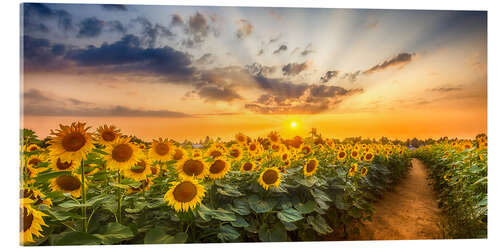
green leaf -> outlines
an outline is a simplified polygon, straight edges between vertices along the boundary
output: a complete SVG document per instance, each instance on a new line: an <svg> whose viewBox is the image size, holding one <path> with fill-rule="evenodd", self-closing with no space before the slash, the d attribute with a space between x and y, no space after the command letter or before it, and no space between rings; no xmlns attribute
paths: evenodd
<svg viewBox="0 0 500 250"><path fill-rule="evenodd" d="M86 204L82 204L74 200L68 200L58 205L58 207L65 208L74 208L87 207L90 205Z"/></svg>
<svg viewBox="0 0 500 250"><path fill-rule="evenodd" d="M296 178L295 181L300 184L304 186L309 188L313 186L317 181L317 178L313 176L312 177Z"/></svg>
<svg viewBox="0 0 500 250"><path fill-rule="evenodd" d="M259 232L259 239L264 242L280 242L287 241L287 232L284 226L280 223L275 223L272 228L268 228L268 224L264 224L260 227Z"/></svg>
<svg viewBox="0 0 500 250"><path fill-rule="evenodd" d="M236 216L236 220L231 222L231 225L234 227L248 227L250 224L241 216Z"/></svg>
<svg viewBox="0 0 500 250"><path fill-rule="evenodd" d="M283 226L284 225L286 230L289 231L293 231L299 228L293 223L289 222L283 222Z"/></svg>
<svg viewBox="0 0 500 250"><path fill-rule="evenodd" d="M130 186L118 183L114 183L110 182L109 185L115 187L123 189L128 189L129 187Z"/></svg>
<svg viewBox="0 0 500 250"><path fill-rule="evenodd" d="M276 205L276 201L271 199L267 200L262 200L256 195L252 195L248 197L248 203L250 208L257 213L263 213L270 212L275 205Z"/></svg>
<svg viewBox="0 0 500 250"><path fill-rule="evenodd" d="M207 207L202 203L199 206L199 208L197 210L198 215L200 216L202 220L206 221L210 221L211 219L212 209L211 209Z"/></svg>
<svg viewBox="0 0 500 250"><path fill-rule="evenodd" d="M132 231L129 227L123 225L115 222L113 222L104 226L99 230L97 234L93 235L101 239L103 244L115 244L127 239L130 239L134 237L134 235Z"/></svg>
<svg viewBox="0 0 500 250"><path fill-rule="evenodd" d="M313 196L314 197L323 201L331 201L331 200L327 194L323 191L319 189L315 188L314 189L310 189L312 190L310 191Z"/></svg>
<svg viewBox="0 0 500 250"><path fill-rule="evenodd" d="M217 208L219 209L213 210L211 211L211 215L213 219L216 219L222 221L228 221L228 222L237 220L236 219L236 215L233 212L225 210L221 208Z"/></svg>
<svg viewBox="0 0 500 250"><path fill-rule="evenodd" d="M64 221L70 219L80 219L82 218L81 215L74 213L65 211L61 211L49 208L49 207L44 205L40 205L39 207L40 211L41 211L59 221Z"/></svg>
<svg viewBox="0 0 500 250"><path fill-rule="evenodd" d="M251 212L249 208L248 203L246 200L233 200L233 205L229 208L235 212L239 214L244 216L250 214L250 212Z"/></svg>
<svg viewBox="0 0 500 250"><path fill-rule="evenodd" d="M219 228L219 232L217 235L218 238L225 242L228 241L233 241L240 237L240 233L231 226L227 225L221 225Z"/></svg>
<svg viewBox="0 0 500 250"><path fill-rule="evenodd" d="M332 232L333 231L331 227L328 225L326 221L321 215L317 214L316 216L311 216L313 215L308 216L307 219L308 224L312 226L314 230L320 234L327 234Z"/></svg>
<svg viewBox="0 0 500 250"><path fill-rule="evenodd" d="M217 192L223 195L233 197L239 197L243 195L243 194L233 187L228 185L226 185L222 187L224 188L217 188Z"/></svg>
<svg viewBox="0 0 500 250"><path fill-rule="evenodd" d="M286 222L294 222L303 219L303 217L300 212L295 209L291 208L289 208L278 212L277 216L281 221Z"/></svg>
<svg viewBox="0 0 500 250"><path fill-rule="evenodd" d="M61 175L70 175L71 173L71 171L65 171L55 172L47 171L49 172L39 173L37 177L35 177L35 181L39 183L45 183L52 179Z"/></svg>
<svg viewBox="0 0 500 250"><path fill-rule="evenodd" d="M70 233L66 233L61 237L54 242L55 245L97 245L101 243L103 241L97 237L88 233L82 232L68 232Z"/></svg>
<svg viewBox="0 0 500 250"><path fill-rule="evenodd" d="M314 201L310 200L305 203L299 203L295 205L295 208L302 214L307 214L313 212L316 206L316 204Z"/></svg>
<svg viewBox="0 0 500 250"><path fill-rule="evenodd" d="M144 239L144 244L170 244L185 243L187 239L188 235L184 232L180 232L173 236L171 235L166 234L165 232L166 231L161 228L156 227L147 232Z"/></svg>
<svg viewBox="0 0 500 250"><path fill-rule="evenodd" d="M334 203L336 208L343 210L347 209L346 208L346 204L345 204L343 195L336 195L335 198Z"/></svg>

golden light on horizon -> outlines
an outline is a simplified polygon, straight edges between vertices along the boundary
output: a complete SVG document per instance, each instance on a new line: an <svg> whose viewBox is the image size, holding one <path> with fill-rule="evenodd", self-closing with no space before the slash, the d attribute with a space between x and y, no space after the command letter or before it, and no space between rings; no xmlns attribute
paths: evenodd
<svg viewBox="0 0 500 250"><path fill-rule="evenodd" d="M294 128L297 127L297 123L294 121L292 121L290 125L293 129Z"/></svg>

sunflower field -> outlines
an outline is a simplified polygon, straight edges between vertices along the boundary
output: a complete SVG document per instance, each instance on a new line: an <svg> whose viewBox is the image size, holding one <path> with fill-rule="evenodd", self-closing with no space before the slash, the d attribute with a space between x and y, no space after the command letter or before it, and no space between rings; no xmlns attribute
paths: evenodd
<svg viewBox="0 0 500 250"><path fill-rule="evenodd" d="M488 210L487 179L487 139L485 135L478 135L475 140L447 140L422 147L413 152L414 156L424 161L429 170L430 178L432 178L435 190L437 190L439 195L439 203L446 213L445 232L447 238L487 238L487 214Z"/></svg>
<svg viewBox="0 0 500 250"><path fill-rule="evenodd" d="M357 233L365 221L371 219L373 203L409 171L411 153L402 145L375 143L342 143L336 140L323 138L314 131L309 137L284 139L274 131L264 137L253 139L239 132L231 141L209 140L203 144L183 143L161 138L148 142L124 135L114 126L102 126L94 130L79 122L61 126L48 137L40 140L32 130L22 129L21 157L20 242L24 245L141 244L224 242L269 242L322 240L326 237L340 239ZM461 171L483 171L481 164L466 169L482 151L457 151L446 145L438 145L433 151L435 155L448 152L450 158L437 160L436 164L444 164L449 160L465 165L448 170L452 180L441 185L459 181ZM467 180L460 185L468 184L472 193L482 187L481 180ZM473 196L470 200L480 206L484 197ZM447 192L453 192L455 188L442 188ZM435 176L444 174L436 171Z"/></svg>

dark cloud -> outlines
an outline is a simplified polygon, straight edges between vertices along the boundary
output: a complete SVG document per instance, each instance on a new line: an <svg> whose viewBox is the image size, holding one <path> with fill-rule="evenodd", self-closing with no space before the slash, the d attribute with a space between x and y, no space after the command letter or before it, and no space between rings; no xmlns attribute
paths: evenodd
<svg viewBox="0 0 500 250"><path fill-rule="evenodd" d="M49 40L40 38L36 38L26 35L22 37L22 59L24 71L29 71L50 70L59 69L65 67L66 62L64 62L63 57L67 49L65 45L61 44L51 44Z"/></svg>
<svg viewBox="0 0 500 250"><path fill-rule="evenodd" d="M254 28L252 24L247 20L243 19L240 19L238 22L239 27L236 33L237 38L241 39L245 39L247 37L251 34L252 34Z"/></svg>
<svg viewBox="0 0 500 250"><path fill-rule="evenodd" d="M308 69L311 65L312 64L310 61L306 61L302 63L290 63L282 67L282 69L283 75L290 76L294 76L299 74L303 71Z"/></svg>
<svg viewBox="0 0 500 250"><path fill-rule="evenodd" d="M431 89L431 91L438 92L452 92L459 91L463 90L463 88L458 86L456 87L440 87Z"/></svg>
<svg viewBox="0 0 500 250"><path fill-rule="evenodd" d="M308 44L306 47L301 53L302 56L306 56L311 53L313 53L316 51L312 50L312 44Z"/></svg>
<svg viewBox="0 0 500 250"><path fill-rule="evenodd" d="M183 52L178 51L170 47L166 46L162 48L144 48L140 47L140 41L138 37L133 35L126 35L120 40L114 43L103 43L100 47L90 46L84 49L73 50L67 57L82 66L91 67L97 67L108 66L110 70L129 73L139 72L152 73L167 77L178 79L185 79L194 73L194 68L191 67L191 60L189 55Z"/></svg>
<svg viewBox="0 0 500 250"><path fill-rule="evenodd" d="M184 113L167 110L148 110L131 108L120 105L112 106L104 106L79 100L74 98L60 98L52 96L35 89L31 89L23 93L23 115L42 116L105 116L128 117L167 117L176 118L189 117L190 115Z"/></svg>
<svg viewBox="0 0 500 250"><path fill-rule="evenodd" d="M250 65L246 65L245 68L250 74L255 75L268 75L272 74L276 71L278 67L276 66L266 66L258 63L254 63Z"/></svg>
<svg viewBox="0 0 500 250"><path fill-rule="evenodd" d="M336 77L338 76L340 72L337 70L329 70L331 71L327 71L324 76L321 77L320 80L321 83L326 83L331 80L331 79Z"/></svg>
<svg viewBox="0 0 500 250"><path fill-rule="evenodd" d="M90 17L82 20L78 25L79 28L78 32L77 37L92 38L99 36L102 32L104 25L104 21L100 20L95 17Z"/></svg>
<svg viewBox="0 0 500 250"><path fill-rule="evenodd" d="M411 62L412 59L415 54L405 53L400 53L392 58L383 62L383 63L377 65L363 72L365 74L370 74L375 72L384 70L390 67L400 66L402 67Z"/></svg>
<svg viewBox="0 0 500 250"><path fill-rule="evenodd" d="M172 14L171 25L174 26L182 26L184 25L184 21L182 17L178 14L174 14L173 16Z"/></svg>
<svg viewBox="0 0 500 250"><path fill-rule="evenodd" d="M289 48L284 44L282 45L280 45L280 47L274 51L273 50L273 54L277 54L283 51L285 51Z"/></svg>
<svg viewBox="0 0 500 250"><path fill-rule="evenodd" d="M344 73L342 77L342 79L345 79L351 82L352 83L356 82L358 78L361 74L362 73L359 69L358 71L349 73Z"/></svg>
<svg viewBox="0 0 500 250"><path fill-rule="evenodd" d="M131 20L135 23L139 23L142 27L141 35L142 41L142 42L146 44L148 47L152 47L156 46L160 38L170 38L174 36L174 34L166 27L158 23L154 24L146 18L144 17L136 17L138 18Z"/></svg>
<svg viewBox="0 0 500 250"><path fill-rule="evenodd" d="M127 31L126 27L119 21L115 20L111 21L106 22L106 26L108 27L109 31L116 32L120 33L125 34Z"/></svg>
<svg viewBox="0 0 500 250"><path fill-rule="evenodd" d="M104 10L111 11L126 11L128 10L126 5L116 4L101 4L101 6Z"/></svg>
<svg viewBox="0 0 500 250"><path fill-rule="evenodd" d="M258 53L256 54L259 56L264 54L264 49L260 49Z"/></svg>
<svg viewBox="0 0 500 250"><path fill-rule="evenodd" d="M242 99L242 98L235 90L228 87L223 87L207 86L202 88L197 92L198 96L208 102L212 102L221 101L230 102L235 100Z"/></svg>
<svg viewBox="0 0 500 250"><path fill-rule="evenodd" d="M268 43L269 44L276 42L280 39L281 39L281 35L280 33L277 37L271 38L270 39Z"/></svg>
<svg viewBox="0 0 500 250"><path fill-rule="evenodd" d="M56 20L59 28L65 32L73 29L73 19L71 14L64 10L56 10L51 8L47 5L42 3L24 3L22 6L22 15L24 27L25 31L36 31L49 32L49 27L44 23L49 20Z"/></svg>
<svg viewBox="0 0 500 250"><path fill-rule="evenodd" d="M207 19L204 15L197 11L195 15L189 17L185 26L185 32L188 37L182 41L182 45L188 48L196 48L201 46L201 45L209 35L209 34L213 33L214 36L218 36L218 31L212 28L208 23Z"/></svg>

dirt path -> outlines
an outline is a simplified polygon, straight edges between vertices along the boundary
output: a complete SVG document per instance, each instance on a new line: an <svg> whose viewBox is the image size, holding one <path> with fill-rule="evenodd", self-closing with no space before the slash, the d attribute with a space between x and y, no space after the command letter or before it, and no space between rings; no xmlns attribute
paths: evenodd
<svg viewBox="0 0 500 250"><path fill-rule="evenodd" d="M432 189L428 184L426 169L422 162L413 158L412 163L413 167L406 178L391 191L385 194L382 199L374 205L374 214L371 222L366 221L366 227L361 228L361 235L352 240L396 240L435 239L441 237L439 225L441 212L438 207L435 194Z"/></svg>

